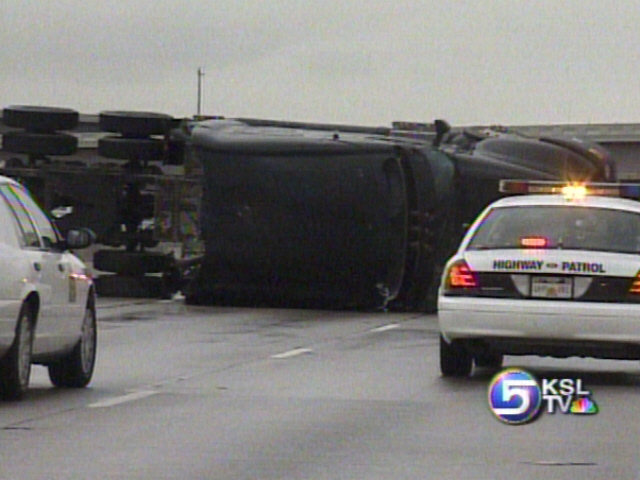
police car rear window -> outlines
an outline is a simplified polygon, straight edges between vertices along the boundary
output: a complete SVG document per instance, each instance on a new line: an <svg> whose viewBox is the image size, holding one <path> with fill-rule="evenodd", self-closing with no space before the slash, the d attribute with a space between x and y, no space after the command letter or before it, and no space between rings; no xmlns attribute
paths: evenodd
<svg viewBox="0 0 640 480"><path fill-rule="evenodd" d="M493 209L478 228L468 246L467 250L504 249L513 249L530 248L532 244L537 248L585 250L635 254L640 253L640 215L632 212L610 209L579 206L516 206Z"/></svg>

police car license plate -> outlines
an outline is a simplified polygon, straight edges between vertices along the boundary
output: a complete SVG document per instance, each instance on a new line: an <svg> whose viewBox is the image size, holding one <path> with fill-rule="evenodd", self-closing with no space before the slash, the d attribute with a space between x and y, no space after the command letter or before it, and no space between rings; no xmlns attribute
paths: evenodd
<svg viewBox="0 0 640 480"><path fill-rule="evenodd" d="M532 277L531 292L531 297L544 298L572 298L572 278L568 277L552 277L542 276L540 277Z"/></svg>

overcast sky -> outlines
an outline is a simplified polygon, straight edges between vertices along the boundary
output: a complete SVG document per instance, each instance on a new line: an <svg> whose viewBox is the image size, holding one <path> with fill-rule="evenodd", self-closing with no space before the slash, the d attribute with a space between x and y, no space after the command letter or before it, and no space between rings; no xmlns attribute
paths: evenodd
<svg viewBox="0 0 640 480"><path fill-rule="evenodd" d="M203 114L387 126L393 120L429 121L443 117L454 125L640 122L640 1L634 0L125 0L0 0L0 105L46 105L73 108L85 113L113 110L157 111L180 117L197 113L197 69L203 67Z"/></svg>

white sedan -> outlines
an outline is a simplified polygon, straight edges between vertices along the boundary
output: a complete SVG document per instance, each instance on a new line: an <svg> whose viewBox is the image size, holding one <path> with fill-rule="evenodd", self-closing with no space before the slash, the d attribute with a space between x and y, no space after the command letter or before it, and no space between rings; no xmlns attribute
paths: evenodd
<svg viewBox="0 0 640 480"><path fill-rule="evenodd" d="M640 201L591 195L588 188L576 189L565 189L565 194L514 196L495 201L480 215L467 232L456 253L446 264L439 291L438 308L441 371L444 376L468 376L474 365L500 368L504 355L574 356L619 359L640 359ZM610 196L611 190L594 188L593 192Z"/></svg>
<svg viewBox="0 0 640 480"><path fill-rule="evenodd" d="M95 290L91 276L82 262L68 250L88 247L93 240L92 232L82 229L69 231L64 240L46 214L42 211L23 186L8 178L0 176L0 288L0 398L7 400L20 399L28 387L32 363L47 365L52 384L62 387L84 387L90 382L95 365L97 338L95 298Z"/></svg>

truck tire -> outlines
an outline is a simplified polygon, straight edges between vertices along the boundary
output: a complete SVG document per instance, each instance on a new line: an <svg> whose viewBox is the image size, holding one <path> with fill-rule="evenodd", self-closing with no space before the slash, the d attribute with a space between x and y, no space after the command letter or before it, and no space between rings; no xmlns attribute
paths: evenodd
<svg viewBox="0 0 640 480"><path fill-rule="evenodd" d="M158 139L128 138L113 136L109 136L99 139L98 145L98 154L103 157L122 160L138 160L145 161L162 160L164 155L164 142Z"/></svg>
<svg viewBox="0 0 640 480"><path fill-rule="evenodd" d="M165 298L163 278L156 276L130 276L114 274L115 275L100 275L95 280L96 288L98 296L107 297L138 298Z"/></svg>
<svg viewBox="0 0 640 480"><path fill-rule="evenodd" d="M61 130L72 130L78 125L79 119L79 115L77 111L71 109L51 107L35 106L11 106L3 109L3 121L8 127L23 128L29 131L50 133Z"/></svg>
<svg viewBox="0 0 640 480"><path fill-rule="evenodd" d="M2 139L2 149L8 152L35 155L57 155L64 156L76 153L78 144L78 138L72 135L57 133L39 133L12 131L3 134Z"/></svg>
<svg viewBox="0 0 640 480"><path fill-rule="evenodd" d="M105 272L136 276L152 273L162 273L168 270L173 262L173 258L169 255L156 252L129 252L122 250L99 250L94 253L93 264L95 269Z"/></svg>
<svg viewBox="0 0 640 480"><path fill-rule="evenodd" d="M100 113L99 118L99 127L103 131L121 134L126 137L146 137L152 135L164 135L169 132L173 118L165 114L147 112L125 111L105 111Z"/></svg>

